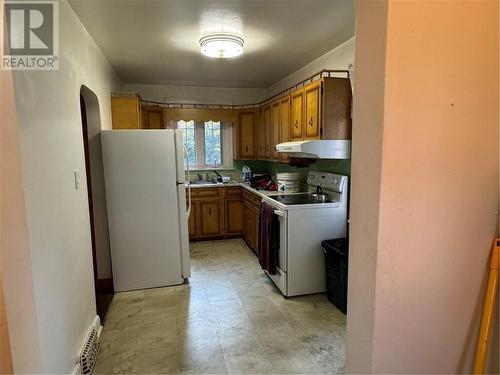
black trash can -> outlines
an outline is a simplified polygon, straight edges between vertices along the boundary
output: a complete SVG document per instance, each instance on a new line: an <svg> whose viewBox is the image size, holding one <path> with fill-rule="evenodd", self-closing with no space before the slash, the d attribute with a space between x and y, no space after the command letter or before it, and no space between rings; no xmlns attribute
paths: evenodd
<svg viewBox="0 0 500 375"><path fill-rule="evenodd" d="M325 240L321 243L325 258L325 263L327 295L329 301L333 304L342 312L346 315L347 307L347 291L348 269L348 238Z"/></svg>

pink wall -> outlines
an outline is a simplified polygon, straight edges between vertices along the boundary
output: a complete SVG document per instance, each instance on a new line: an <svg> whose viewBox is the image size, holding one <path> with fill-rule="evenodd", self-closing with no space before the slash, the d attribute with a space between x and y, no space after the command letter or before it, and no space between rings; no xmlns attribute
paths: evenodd
<svg viewBox="0 0 500 375"><path fill-rule="evenodd" d="M493 238L497 235L498 215L498 45L498 2L490 1L461 2L457 1L396 1L382 2L358 1L357 6L356 92L353 143L351 254L350 315L354 317L373 312L372 324L364 334L357 331L352 321L348 322L348 372L424 372L443 373L470 372L483 299L485 276ZM372 287L352 280L361 276L357 266L365 270L375 266L375 278L370 270L368 280L375 281L374 299ZM378 65L374 68L360 61L370 49L372 62L385 58L385 70ZM371 42L378 41L383 31L387 31L385 47L374 51ZM374 178L380 182L380 192L362 189ZM490 354L493 368L498 369L498 345ZM370 198L379 202L362 207ZM370 69L375 69L378 77L369 77ZM371 342L371 352L367 350L366 341ZM374 159L381 162L373 170ZM377 88L361 89L376 84Z"/></svg>

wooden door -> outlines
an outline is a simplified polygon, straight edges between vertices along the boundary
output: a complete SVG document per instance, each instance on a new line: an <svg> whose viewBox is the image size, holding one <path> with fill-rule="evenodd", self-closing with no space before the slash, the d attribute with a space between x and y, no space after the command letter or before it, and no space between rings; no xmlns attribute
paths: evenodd
<svg viewBox="0 0 500 375"><path fill-rule="evenodd" d="M288 96L281 100L280 105L280 143L287 142L290 140L290 97ZM280 153L280 160L285 161L285 162L289 161L289 153Z"/></svg>
<svg viewBox="0 0 500 375"><path fill-rule="evenodd" d="M143 109L144 125L144 129L165 129L164 120L163 108L158 106L144 106Z"/></svg>
<svg viewBox="0 0 500 375"><path fill-rule="evenodd" d="M200 201L198 206L200 213L200 237L206 237L219 236L223 234L222 221L221 202L218 198L218 200L208 200Z"/></svg>
<svg viewBox="0 0 500 375"><path fill-rule="evenodd" d="M257 122L257 139L258 145L257 156L259 160L263 160L266 158L265 149L266 145L265 128L264 110L261 108L258 113Z"/></svg>
<svg viewBox="0 0 500 375"><path fill-rule="evenodd" d="M193 201L192 200L191 206L191 210L190 215L188 221L188 225L189 237L193 239L199 237L199 228L198 221L199 223L198 212L198 203Z"/></svg>
<svg viewBox="0 0 500 375"><path fill-rule="evenodd" d="M239 197L234 199L226 199L224 203L225 232L225 235L229 236L234 235L241 235L243 232L244 221L243 210L243 205Z"/></svg>
<svg viewBox="0 0 500 375"><path fill-rule="evenodd" d="M244 160L248 159L252 160L255 159L255 111L249 112L241 112L239 115L239 120L237 132L238 132L237 143L237 154L239 158Z"/></svg>
<svg viewBox="0 0 500 375"><path fill-rule="evenodd" d="M271 149L272 135L271 114L271 107L269 104L264 110L264 122L263 127L264 125L265 139L265 159L267 160L271 159Z"/></svg>
<svg viewBox="0 0 500 375"><path fill-rule="evenodd" d="M271 146L271 158L274 160L280 160L280 154L276 150L276 146L280 141L280 101L276 101L276 102L272 104L271 115L271 120L272 134L270 148Z"/></svg>
<svg viewBox="0 0 500 375"><path fill-rule="evenodd" d="M305 120L303 133L304 135L304 139L321 139L321 133L320 115L321 107L320 109L321 97L321 81L317 81L305 87L304 92Z"/></svg>
<svg viewBox="0 0 500 375"><path fill-rule="evenodd" d="M303 109L304 89L300 89L291 94L291 112L290 135L290 141L299 141L303 139L303 135L302 131L303 127L303 117L304 113Z"/></svg>

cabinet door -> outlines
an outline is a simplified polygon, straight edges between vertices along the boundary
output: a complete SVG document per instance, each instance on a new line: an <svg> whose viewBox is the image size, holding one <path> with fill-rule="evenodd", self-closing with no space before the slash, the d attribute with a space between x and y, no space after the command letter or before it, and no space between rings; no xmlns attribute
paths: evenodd
<svg viewBox="0 0 500 375"><path fill-rule="evenodd" d="M144 126L143 124L144 129L164 129L164 123L163 108L155 106L144 106L143 109Z"/></svg>
<svg viewBox="0 0 500 375"><path fill-rule="evenodd" d="M265 149L266 145L265 138L266 140L265 133L265 129L264 113L263 109L260 109L258 114L257 125L257 135L258 149L257 156L259 160L263 160L266 158Z"/></svg>
<svg viewBox="0 0 500 375"><path fill-rule="evenodd" d="M291 98L291 113L290 136L290 141L299 141L303 139L302 129L303 129L303 104L304 93L303 88L292 93Z"/></svg>
<svg viewBox="0 0 500 375"><path fill-rule="evenodd" d="M243 112L239 114L238 135L238 148L237 153L240 159L255 159L255 112Z"/></svg>
<svg viewBox="0 0 500 375"><path fill-rule="evenodd" d="M138 97L114 97L111 99L112 119L112 123L113 129L139 129L142 127L141 120L141 113L140 105Z"/></svg>
<svg viewBox="0 0 500 375"><path fill-rule="evenodd" d="M188 228L190 240L198 237L199 236L198 223L198 206L197 202L192 201L191 208L191 212L188 221Z"/></svg>
<svg viewBox="0 0 500 375"><path fill-rule="evenodd" d="M320 131L321 127L320 120L320 115L321 107L320 109L321 95L321 81L317 81L305 87L304 91L305 119L303 134L305 139L320 139L321 135Z"/></svg>
<svg viewBox="0 0 500 375"><path fill-rule="evenodd" d="M244 204L245 223L245 239L250 249L254 250L255 252L255 227L254 216L252 212L252 208L250 205Z"/></svg>
<svg viewBox="0 0 500 375"><path fill-rule="evenodd" d="M280 154L276 150L276 146L280 141L280 102L278 101L273 103L271 111L271 123L272 131L271 129L272 134L270 148L271 146L271 158L274 160L280 160Z"/></svg>
<svg viewBox="0 0 500 375"><path fill-rule="evenodd" d="M288 96L280 101L280 143L287 142L290 140L290 97ZM289 161L289 153L280 153L280 159L283 161Z"/></svg>
<svg viewBox="0 0 500 375"><path fill-rule="evenodd" d="M265 159L267 160L271 159L271 148L272 136L271 115L271 106L269 106L264 109L264 120L265 142Z"/></svg>
<svg viewBox="0 0 500 375"><path fill-rule="evenodd" d="M238 199L226 199L224 203L225 209L224 208L225 228L225 235L238 235L242 234L243 230L244 221L243 212L243 206L241 201L238 197Z"/></svg>
<svg viewBox="0 0 500 375"><path fill-rule="evenodd" d="M254 236L253 241L254 246L254 250L257 255L259 255L259 225L260 209L255 207L252 211L253 221L254 230L253 232Z"/></svg>
<svg viewBox="0 0 500 375"><path fill-rule="evenodd" d="M200 220L200 237L206 237L219 236L223 234L222 223L221 203L220 200L205 200L199 202Z"/></svg>

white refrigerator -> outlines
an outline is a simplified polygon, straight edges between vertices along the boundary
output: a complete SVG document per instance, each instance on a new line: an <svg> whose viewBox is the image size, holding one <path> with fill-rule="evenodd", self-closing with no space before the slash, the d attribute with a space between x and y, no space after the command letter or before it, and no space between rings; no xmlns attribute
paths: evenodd
<svg viewBox="0 0 500 375"><path fill-rule="evenodd" d="M182 284L185 278L190 277L190 261L188 231L188 221L189 211L186 206L186 194L184 164L183 132L179 130L109 130L101 133L105 183L114 288L117 292Z"/></svg>

